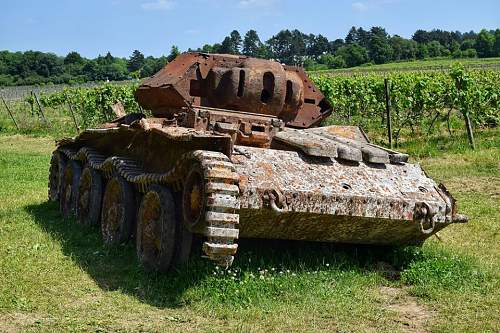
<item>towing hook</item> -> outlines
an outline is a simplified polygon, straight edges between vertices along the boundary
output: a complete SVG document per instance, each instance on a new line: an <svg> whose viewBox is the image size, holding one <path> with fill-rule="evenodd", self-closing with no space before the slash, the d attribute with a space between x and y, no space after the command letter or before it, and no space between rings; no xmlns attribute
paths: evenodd
<svg viewBox="0 0 500 333"><path fill-rule="evenodd" d="M266 191L264 195L264 199L268 201L270 207L273 211L275 213L278 215L288 211L288 208L284 195L280 192L276 190L271 190L273 191Z"/></svg>
<svg viewBox="0 0 500 333"><path fill-rule="evenodd" d="M416 205L415 210L416 215L419 221L420 231L424 234L430 234L434 231L436 223L434 217L437 213L436 209L425 202L421 202L420 204ZM430 225L427 228L424 224Z"/></svg>

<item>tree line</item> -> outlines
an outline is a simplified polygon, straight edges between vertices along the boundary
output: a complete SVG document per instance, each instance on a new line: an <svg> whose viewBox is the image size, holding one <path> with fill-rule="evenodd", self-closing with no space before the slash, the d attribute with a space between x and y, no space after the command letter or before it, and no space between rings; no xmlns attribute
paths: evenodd
<svg viewBox="0 0 500 333"><path fill-rule="evenodd" d="M249 30L243 36L235 29L219 43L206 44L199 48L187 50L211 53L229 53L276 60L286 64L303 66L310 70L345 68L369 63L380 64L389 62L442 57L462 58L467 57L489 57L500 56L500 29L490 30L483 29L478 33L472 31L464 33L457 31L447 31L436 29L429 31L417 30L409 40L398 35L389 35L383 27L376 27L366 30L361 27L352 27L344 38L329 40L323 35L306 34L298 30L282 30L266 41L262 41L255 30ZM90 81L123 80L151 76L181 52L173 45L169 55L160 57L144 56L139 50L135 50L129 58L114 57L111 53L92 59L83 58L78 52L70 52L64 57L53 54L36 51L16 52L0 51L0 86L45 84L50 83L78 83Z"/></svg>

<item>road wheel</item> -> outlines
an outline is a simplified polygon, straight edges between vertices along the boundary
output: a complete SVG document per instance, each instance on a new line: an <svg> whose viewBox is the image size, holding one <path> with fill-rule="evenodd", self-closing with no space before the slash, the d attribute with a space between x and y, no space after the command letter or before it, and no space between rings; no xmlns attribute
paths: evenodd
<svg viewBox="0 0 500 333"><path fill-rule="evenodd" d="M136 207L133 187L124 179L118 176L113 178L107 183L102 204L101 223L101 227L104 243L108 245L113 245L122 243L128 241L131 236L136 216Z"/></svg>
<svg viewBox="0 0 500 333"><path fill-rule="evenodd" d="M176 224L175 202L171 191L166 187L153 184L143 198L139 210L137 228L136 247L138 259L145 268L149 270L165 272L169 270L174 255L176 239Z"/></svg>
<svg viewBox="0 0 500 333"><path fill-rule="evenodd" d="M78 223L86 225L97 225L99 222L101 211L101 207L103 191L103 184L102 177L99 171L98 171L88 166L84 168L84 169L80 178L79 187L79 191L77 213L77 219Z"/></svg>
<svg viewBox="0 0 500 333"><path fill-rule="evenodd" d="M182 194L182 212L184 223L191 232L201 225L204 219L205 205L205 185L202 170L198 165L194 165L188 174L185 181Z"/></svg>
<svg viewBox="0 0 500 333"><path fill-rule="evenodd" d="M48 197L50 201L58 201L61 188L62 180L66 164L66 159L59 151L54 151L51 158L49 172Z"/></svg>
<svg viewBox="0 0 500 333"><path fill-rule="evenodd" d="M192 234L186 230L182 224L174 195L170 189L164 186L157 185L153 185L144 196L139 210L137 228L136 249L139 260L144 267L149 270L164 272L168 271L172 267L179 267L187 262L190 254Z"/></svg>
<svg viewBox="0 0 500 333"><path fill-rule="evenodd" d="M64 219L68 218L76 213L78 196L78 189L79 181L81 173L81 168L80 163L76 161L70 160L66 165L64 169L64 173L62 178L60 196L60 210Z"/></svg>

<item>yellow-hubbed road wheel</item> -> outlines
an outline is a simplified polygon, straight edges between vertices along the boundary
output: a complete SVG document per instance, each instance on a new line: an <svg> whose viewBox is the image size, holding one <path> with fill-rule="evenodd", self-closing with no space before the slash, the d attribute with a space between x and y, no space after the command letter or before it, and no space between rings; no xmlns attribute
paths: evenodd
<svg viewBox="0 0 500 333"><path fill-rule="evenodd" d="M189 257L192 241L192 235L184 226L181 219L176 198L179 198L168 187L160 185L152 185L144 196L141 203L138 214L136 241L136 247L138 259L146 269L156 271L165 272L174 267L178 267L186 263Z"/></svg>
<svg viewBox="0 0 500 333"><path fill-rule="evenodd" d="M135 225L136 213L135 193L133 188L126 180L119 176L116 176L107 183L103 199L101 218L101 229L104 243L108 245L113 245L123 243L129 240L132 235L132 232Z"/></svg>

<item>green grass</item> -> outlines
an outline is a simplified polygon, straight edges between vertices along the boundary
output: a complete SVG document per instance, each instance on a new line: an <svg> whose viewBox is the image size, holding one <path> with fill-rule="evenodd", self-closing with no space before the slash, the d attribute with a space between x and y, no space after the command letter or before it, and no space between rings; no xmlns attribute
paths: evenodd
<svg viewBox="0 0 500 333"><path fill-rule="evenodd" d="M433 237L421 248L392 249L292 242L242 241L233 268L229 271L218 270L209 262L195 255L184 270L167 275L146 274L138 265L132 244L110 249L103 246L98 230L78 225L73 221L63 221L59 216L56 204L47 202L47 171L53 139L20 135L0 135L0 331L209 331L296 331L384 332L427 331L498 332L500 328L499 241L500 166L499 129L477 132L478 151L470 151L461 135L451 143L447 140L411 141L401 148L410 152L419 152L416 157L432 177L445 183L459 201L460 210L472 219L468 224L451 226L439 233L439 240Z"/></svg>
<svg viewBox="0 0 500 333"><path fill-rule="evenodd" d="M313 71L315 73L329 73L337 75L346 74L393 71L403 71L448 70L453 63L460 62L465 66L471 68L487 68L500 69L500 57L496 57L494 58L466 58L462 59L444 58L420 60L395 62L377 65L363 65L355 67L331 70Z"/></svg>

